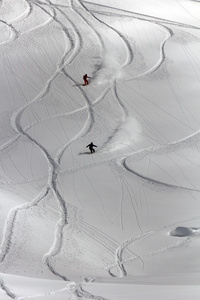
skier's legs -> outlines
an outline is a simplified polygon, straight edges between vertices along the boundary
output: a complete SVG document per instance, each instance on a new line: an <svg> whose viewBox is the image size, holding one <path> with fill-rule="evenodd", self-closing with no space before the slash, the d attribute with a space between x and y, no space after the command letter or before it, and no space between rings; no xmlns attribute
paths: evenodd
<svg viewBox="0 0 200 300"><path fill-rule="evenodd" d="M91 147L89 148L91 153L95 152L96 151L92 148L94 147Z"/></svg>

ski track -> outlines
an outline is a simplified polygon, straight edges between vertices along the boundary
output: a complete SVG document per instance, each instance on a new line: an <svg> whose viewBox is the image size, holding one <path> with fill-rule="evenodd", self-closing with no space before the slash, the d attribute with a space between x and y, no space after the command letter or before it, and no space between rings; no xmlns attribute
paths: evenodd
<svg viewBox="0 0 200 300"><path fill-rule="evenodd" d="M136 255L136 254L132 257L125 259L123 257L123 252L126 247L136 240L140 239L140 237L137 238L134 238L126 242L125 241L125 246L123 245L116 249L116 259L115 257L116 263L109 267L108 269L108 273L113 277L126 277L127 273L125 267L125 263L132 262L135 260L140 260L143 269L144 267L144 263L143 259L147 257L149 257L165 252L171 249L177 248L182 246L187 245L191 242L191 238L185 238L185 239L178 242L176 242L161 249L156 250L150 252L143 255ZM114 268L118 270L120 274L119 276L112 272L113 267ZM148 233L141 236L141 238L151 236L150 232L148 236Z"/></svg>
<svg viewBox="0 0 200 300"><path fill-rule="evenodd" d="M61 73L73 83L77 83L67 72L65 68L76 59L83 45L83 39L80 31L67 14L62 11L62 5L56 5L50 1L44 2L26 0L27 6L27 10L18 18L13 20L9 23L3 20L0 21L8 27L12 34L11 38L8 43L15 39L19 38L20 34L12 25L21 19L29 17L33 10L34 5L40 7L49 17L48 21L39 26L46 26L50 20L59 24L61 29L65 34L71 45L70 50L65 52L57 64L57 69L53 76L49 79L44 88L32 101L14 113L12 117L12 127L16 132L16 136L12 139L0 147L0 151L4 151L18 140L22 136L26 138L40 150L48 164L49 171L47 175L47 184L35 199L30 202L11 210L7 217L3 238L1 245L0 263L3 262L12 245L12 234L15 229L16 221L19 212L27 209L36 205L51 193L52 193L57 200L60 208L60 218L57 223L54 244L44 256L44 262L52 273L57 276L66 281L70 279L58 273L51 265L51 258L55 257L59 252L62 246L63 231L68 222L68 213L65 199L61 196L57 186L58 175L61 173L60 168L61 159L65 151L72 143L85 136L91 131L94 126L95 122L94 106L103 100L106 94L111 90L114 98L121 109L122 117L116 129L100 149L100 154L108 142L110 142L119 129L128 115L128 111L125 105L121 100L117 92L117 76L112 80L108 89L103 92L101 96L92 103L84 89L79 86L78 88L85 100L86 105L78 110L63 114L66 116L82 110L87 110L88 114L88 119L80 132L58 150L55 159L49 153L39 142L28 134L28 130L35 125L50 118L56 118L62 115L55 115L30 124L23 129L20 124L21 117L25 110L34 103L41 101L48 93L54 80ZM120 32L104 22L95 15L103 15L112 14L113 16L128 17L132 17L146 22L150 22L162 28L166 33L166 38L160 43L160 56L153 67L133 78L125 79L125 81L136 79L156 71L162 65L166 58L164 49L167 41L174 35L173 31L169 26L176 26L196 29L200 28L194 26L141 14L122 10L115 9L104 5L97 5L103 9L108 9L112 12L98 11L88 8L87 5L98 6L90 2L69 0L69 3L71 8L91 29L95 34L101 48L101 54L105 49L105 45L100 33L93 26L93 21L100 23L116 33L120 38L127 50L126 60L120 69L124 69L132 63L134 56L131 46L126 38ZM191 191L200 191L198 190L164 183L142 175L136 172L129 167L126 161L130 156L142 156L179 147L186 142L199 138L199 131L190 136L178 141L165 145L161 145L136 152L131 153L125 157L119 156L96 163L84 166L86 168L105 163L114 162L119 168L123 168L127 173L132 173L136 176L149 182L175 189L179 188ZM151 235L162 230L164 228L143 233L136 237L130 238L115 249L115 263L108 270L109 276L117 277L110 269L117 267L120 273L119 277L124 277L127 275L124 263L138 258L143 265L142 257L156 254L174 247L178 247L189 242L188 238L162 249L140 256L135 255L131 258L123 258L124 252L130 244L138 240ZM99 300L105 300L103 297L95 296L83 290L82 286L80 283L75 289L75 296ZM11 299L28 299L28 297L18 297L7 287L2 279L0 279L0 286ZM68 29L59 19L58 13L64 16L73 30L74 38L69 34ZM89 224L83 226L83 231L91 236L95 230L93 227L89 229ZM105 246L112 253L117 244L113 242L112 248L109 241ZM96 238L102 245L105 241L105 237L99 237L99 233ZM84 167L70 169L61 172L74 172ZM51 9L52 14L44 7L46 6ZM33 32L38 26L31 29ZM27 181L38 179L34 178ZM12 184L13 182L7 183L4 184ZM37 297L42 295L29 297Z"/></svg>
<svg viewBox="0 0 200 300"><path fill-rule="evenodd" d="M163 63L165 59L165 55L164 48L167 41L169 39L173 36L173 31L169 27L165 26L162 24L155 22L155 26L156 25L162 28L166 33L166 39L161 43L160 48L160 57L155 65L151 67L151 68L140 74L134 77L128 78L123 81L126 82L134 79L138 79L145 76L145 75L150 74L154 72L159 69L159 68ZM120 35L127 45L129 49L131 60L133 59L133 55L132 50L128 42L122 35L120 32L113 28L113 30L114 30ZM153 22L144 18L141 18L142 21L151 23ZM98 14L106 15L106 14L102 12L103 13L98 12ZM138 19L139 18L133 17L134 19ZM128 65L130 63L127 63L127 67ZM108 7L104 6L107 8L110 8ZM124 15L121 16L124 17ZM102 21L101 21L101 22L105 23ZM131 61L130 62L131 64Z"/></svg>
<svg viewBox="0 0 200 300"><path fill-rule="evenodd" d="M122 261L122 254L125 248L130 244L136 240L146 236L148 236L156 232L158 230L150 232L141 234L141 235L135 238L131 239L127 241L116 250L116 257L115 255L116 265L120 271L120 277L126 276L127 274L124 265ZM165 26L162 25L165 29L168 34L161 46L161 52L160 61L157 62L157 64L145 73L144 73L139 76L144 76L145 74L150 73L155 71L161 66L165 59L165 56L164 47L168 39L173 36L173 31L169 28ZM120 105L125 116L127 115L126 110L124 106L120 101L119 96L118 98L117 92L116 77L115 79L112 87L114 92L115 97ZM150 178L142 176L141 175L134 172L134 174L146 180L148 180L157 184L160 184L175 188L176 188L178 187L177 186L165 184L165 183L153 180ZM173 245L169 246L166 248L158 250L157 252L165 251L174 247L177 247L184 244L188 242L188 238L186 241L182 241ZM133 172L126 164L125 160L126 158L123 159L121 163L124 167L126 171ZM109 275L114 276L111 272L109 269ZM185 188L179 186L178 188ZM176 142L177 145L180 142ZM174 146L174 143L172 143L172 146ZM125 64L124 67L127 65L129 64ZM135 258L139 258L139 255L138 257ZM169 147L169 145L166 146ZM157 148L160 149L160 147ZM186 138L184 141L185 142Z"/></svg>
<svg viewBox="0 0 200 300"><path fill-rule="evenodd" d="M77 297L83 299L105 300L109 300L103 297L94 295L89 292L86 291L82 286L86 281L84 280L83 282L79 283L71 282L66 285L66 287L56 290L51 291L47 293L41 293L29 296L17 296L10 291L8 287L6 287L3 281L3 280L0 279L0 285L2 284L3 288L8 295L9 296L13 299L18 300L24 300L42 298L43 300L45 296L46 297L53 295L57 295L59 297L59 293L66 294L68 297L70 292L72 298L70 299L77 299Z"/></svg>
<svg viewBox="0 0 200 300"><path fill-rule="evenodd" d="M3 237L0 250L1 250L0 255L0 264L3 262L6 256L7 255L12 244L12 237L15 226L17 216L20 211L25 210L31 207L35 206L47 196L49 192L49 190L48 188L44 188L38 196L30 202L23 205L19 207L17 207L11 210L7 217L6 224L5 224Z"/></svg>
<svg viewBox="0 0 200 300"><path fill-rule="evenodd" d="M56 254L62 242L62 232L64 227L67 223L67 210L65 200L61 196L58 190L57 191L56 181L59 167L57 162L53 159L46 149L33 138L29 135L21 128L20 121L21 116L25 109L33 103L37 101L41 101L43 98L49 91L51 84L56 77L62 69L58 67L58 69L54 75L49 80L46 85L45 89L30 103L25 106L14 113L11 120L13 129L20 135L25 137L39 148L44 155L47 161L49 167L48 182L45 190L47 193L51 190L58 201L60 207L61 213L60 211L61 216L58 222L56 231L56 235L53 247L45 256L44 262L46 263L52 273L56 275L61 277L62 279L67 280L67 278L57 273L50 264L50 257ZM19 208L17 208L11 211L10 216L8 216L7 221L6 227L1 246L1 261L2 263L9 251L12 238L12 233L14 228L16 216L19 210L27 208L26 205ZM61 60L63 63L62 68L64 68L65 60L66 56L70 53L66 52ZM60 24L63 31L68 35L66 36L70 38L67 29L63 28L63 24ZM54 13L53 20L59 23L56 17L55 11L53 10ZM70 39L72 45L70 52L73 52L73 46L72 39ZM39 199L37 199L37 203L43 199L43 197L39 197ZM44 8L43 9L47 14L48 12ZM32 203L35 203L34 199Z"/></svg>
<svg viewBox="0 0 200 300"><path fill-rule="evenodd" d="M0 279L0 287L5 293L8 297L12 299L19 300L38 299L46 297L53 295L57 295L59 298L59 294L64 294L69 295L69 293L71 294L72 298L77 297L83 297L88 299L101 300L107 300L107 299L100 296L96 296L86 291L82 286L87 281L83 280L83 282L79 283L71 282L67 284L66 283L66 287L48 292L46 293L41 293L35 294L28 296L21 296L16 294L6 285L5 281L1 278Z"/></svg>
<svg viewBox="0 0 200 300"><path fill-rule="evenodd" d="M119 74L116 74L115 78L111 81L110 88L110 89L112 92L114 98L118 104L122 111L122 119L119 123L112 135L113 136L108 137L107 141L102 146L100 149L100 150L104 148L112 139L114 135L118 132L125 119L128 115L128 112L126 108L122 102L121 101L117 93L117 75ZM92 16L96 19L104 26L105 26L116 33L121 39L121 40L124 44L127 50L127 55L125 63L122 66L120 71L124 69L129 65L132 63L134 57L133 52L131 46L128 41L122 33L112 27L96 17L93 13Z"/></svg>
<svg viewBox="0 0 200 300"><path fill-rule="evenodd" d="M44 261L52 273L60 277L64 280L68 280L65 276L58 274L53 268L50 263L50 258L56 255L59 251L61 247L62 243L62 234L64 227L68 224L67 217L67 210L65 200L61 196L57 188L57 184L56 184L60 160L65 150L72 141L64 146L63 149L60 149L57 155L55 161L51 156L46 149L26 132L23 129L20 124L21 115L25 110L29 106L37 101L41 101L45 96L49 92L51 84L61 70L65 76L69 78L69 76L64 69L65 65L66 65L73 61L81 48L81 41L77 47L77 44L73 40L69 34L67 28L57 19L56 14L55 8L52 8L51 2L49 1L49 5L51 6L53 13L52 17L54 21L58 23L63 31L67 36L71 43L70 55L68 60L65 60L69 53L68 52L64 54L60 64L56 73L49 80L46 85L45 89L34 99L28 104L14 113L12 117L12 126L14 130L18 133L18 136L14 138L14 142L21 136L25 137L35 145L39 148L44 155L47 161L49 168L48 183L46 189L46 194L51 190L58 201L60 206L61 212L61 217L57 224L54 243L48 253L44 254ZM1 262L3 262L5 258L9 251L11 243L12 238L12 234L15 224L15 220L18 212L22 209L26 209L34 205L35 201L34 199L32 203L15 209L11 211L10 216L8 216L7 221L6 227L3 239L1 246ZM81 91L85 99L88 104L88 110L90 118L88 122L90 123L89 128L85 134L91 129L94 122L93 109L92 111L91 103L85 92L80 88ZM72 28L73 27L77 37L81 40L81 36L77 29L71 21ZM13 140L3 146L1 150L6 149L9 145L13 143ZM47 10L37 3L35 5L39 6L45 13L49 14ZM87 20L79 14L76 10L71 1L71 7L83 18L85 22ZM39 197L36 202L37 203L43 199L43 197ZM97 34L97 35L101 41L100 36L101 35Z"/></svg>
<svg viewBox="0 0 200 300"><path fill-rule="evenodd" d="M195 144L196 140L199 140L200 136L200 132L197 132L185 138L175 142L170 143L166 145L160 145L155 147L151 147L147 149L136 152L138 153L133 153L123 158L119 158L118 163L118 165L126 170L131 173L151 183L153 183L175 189L179 188L182 189L190 191L200 191L199 189L196 189L188 188L178 185L167 184L163 182L150 178L147 176L142 175L136 172L128 166L126 160L131 156L136 155L134 156L141 155L141 157L143 157L151 153L158 153L165 152L179 148L181 148L185 146L187 142L190 142Z"/></svg>
<svg viewBox="0 0 200 300"><path fill-rule="evenodd" d="M135 237L129 239L125 241L119 246L117 248L115 252L115 264L114 264L108 268L108 270L109 274L113 277L126 277L127 273L124 264L131 261L138 259L141 261L143 267L144 265L143 258L146 257L155 255L169 250L178 247L185 245L186 245L190 242L190 238L186 238L180 241L167 246L167 247L150 252L148 252L142 256L134 254L134 257L129 258L125 259L123 257L123 253L125 249L127 249L128 246L136 241L137 241L146 237L148 238L155 234L173 226L176 226L177 224L191 222L189 221L199 220L199 216L195 217L191 218L193 219L182 220L178 222L165 226L162 228L143 233ZM111 270L114 268L117 268L120 274L119 276L115 275Z"/></svg>
<svg viewBox="0 0 200 300"><path fill-rule="evenodd" d="M124 17L131 17L139 20L146 21L157 24L164 24L173 25L181 27L189 28L194 29L200 29L200 27L195 26L179 22L169 20L157 17L139 13L128 11L126 10L112 7L100 4L93 3L88 1L82 1L90 5L97 6L98 8L98 10L94 10L90 9L91 12L106 15L113 15L118 17L118 16L123 18ZM102 9L106 9L112 11L110 12L104 11L100 11L99 8L100 6ZM120 14L119 12L120 10Z"/></svg>
<svg viewBox="0 0 200 300"><path fill-rule="evenodd" d="M12 299L17 299L17 297L10 289L5 283L3 279L0 278L0 285L1 289L5 292L6 295Z"/></svg>
<svg viewBox="0 0 200 300"><path fill-rule="evenodd" d="M76 290L75 288L74 295L79 299L80 297L80 299L84 298L83 299L85 298L87 299L102 300L109 300L105 298L100 296L96 296L83 289L82 284L78 284L80 285L77 285Z"/></svg>
<svg viewBox="0 0 200 300"><path fill-rule="evenodd" d="M6 25L9 29L11 33L11 39L8 41L4 42L0 44L1 45L8 43L9 43L13 40L17 39L19 36L19 32L15 29L13 25L3 20L0 20L0 22Z"/></svg>

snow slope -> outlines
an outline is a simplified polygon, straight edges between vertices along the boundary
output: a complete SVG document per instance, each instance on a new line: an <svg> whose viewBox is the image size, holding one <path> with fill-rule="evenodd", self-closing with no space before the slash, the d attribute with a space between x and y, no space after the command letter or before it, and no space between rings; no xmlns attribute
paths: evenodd
<svg viewBox="0 0 200 300"><path fill-rule="evenodd" d="M200 160L199 156L200 144L199 96L200 92L200 1L184 0L175 1L145 0L95 0L91 1L67 0L42 1L20 0L1 0L0 5L0 92L1 96L0 145L1 158L0 169L0 299L101 299L200 299L200 264L199 255L200 237L199 192ZM91 155L86 147L92 140L97 146L96 153ZM91 77L89 86L82 86L85 72Z"/></svg>

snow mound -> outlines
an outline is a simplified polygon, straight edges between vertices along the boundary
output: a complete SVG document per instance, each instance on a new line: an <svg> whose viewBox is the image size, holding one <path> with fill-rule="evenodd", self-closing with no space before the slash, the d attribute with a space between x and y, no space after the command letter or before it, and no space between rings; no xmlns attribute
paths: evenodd
<svg viewBox="0 0 200 300"><path fill-rule="evenodd" d="M180 237L189 236L193 234L195 230L191 229L193 228L185 227L180 227L182 226L178 227L174 230L171 231L170 234L172 236Z"/></svg>

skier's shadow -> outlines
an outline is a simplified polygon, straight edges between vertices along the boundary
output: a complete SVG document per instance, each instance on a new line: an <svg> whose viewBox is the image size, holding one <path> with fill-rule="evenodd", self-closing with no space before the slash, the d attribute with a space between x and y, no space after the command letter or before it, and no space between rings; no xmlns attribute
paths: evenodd
<svg viewBox="0 0 200 300"><path fill-rule="evenodd" d="M75 86L84 86L84 84L74 84L76 85L72 85Z"/></svg>
<svg viewBox="0 0 200 300"><path fill-rule="evenodd" d="M87 153L87 155L92 153L90 152L80 152L79 155L86 155Z"/></svg>

